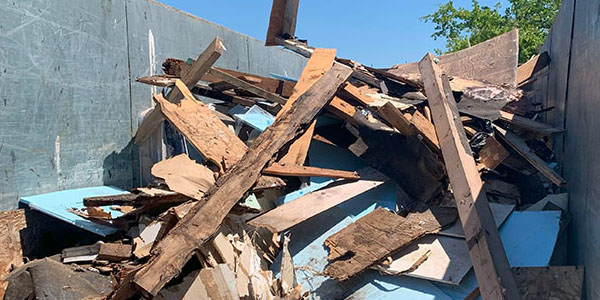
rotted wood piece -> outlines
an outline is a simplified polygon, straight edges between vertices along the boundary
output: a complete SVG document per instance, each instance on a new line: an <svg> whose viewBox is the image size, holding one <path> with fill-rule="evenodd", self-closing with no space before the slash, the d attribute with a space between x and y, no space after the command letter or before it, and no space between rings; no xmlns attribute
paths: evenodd
<svg viewBox="0 0 600 300"><path fill-rule="evenodd" d="M155 296L166 283L179 273L181 269L198 248L213 234L231 209L254 184L260 175L260 171L285 144L298 135L311 123L318 113L329 101L343 82L350 76L351 71L348 67L334 66L293 104L289 111L282 115L257 138L242 158L219 178L215 186L203 200L194 205L190 211L163 239L152 251L154 255L147 264L135 276L133 282L146 297Z"/></svg>
<svg viewBox="0 0 600 300"><path fill-rule="evenodd" d="M408 245L415 240L427 234L434 233L451 224L456 220L457 213L455 208L434 207L422 213L411 213L405 218L380 207L362 218L326 239L325 244L330 250L328 258L331 262L324 271L327 275L341 282L355 275L381 260L392 253Z"/></svg>

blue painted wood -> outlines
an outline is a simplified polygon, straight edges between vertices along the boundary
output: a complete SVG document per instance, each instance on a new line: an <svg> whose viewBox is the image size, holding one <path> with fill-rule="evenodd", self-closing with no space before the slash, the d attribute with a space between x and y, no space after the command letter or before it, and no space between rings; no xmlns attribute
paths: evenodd
<svg viewBox="0 0 600 300"><path fill-rule="evenodd" d="M114 187L100 186L61 191L32 196L22 197L19 202L33 209L49 215L101 236L106 236L117 232L116 228L111 227L99 224L83 218L77 215L67 211L67 209L74 208L80 209L84 208L83 199L87 197L115 195L120 194L127 194L128 192ZM123 215L122 212L110 209L110 206L103 206L104 211L110 212L113 218Z"/></svg>

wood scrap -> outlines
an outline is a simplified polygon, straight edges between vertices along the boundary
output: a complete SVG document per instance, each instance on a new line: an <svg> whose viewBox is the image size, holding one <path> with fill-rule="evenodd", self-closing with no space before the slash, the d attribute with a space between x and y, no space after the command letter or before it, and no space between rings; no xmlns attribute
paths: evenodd
<svg viewBox="0 0 600 300"><path fill-rule="evenodd" d="M427 234L436 232L455 221L457 214L454 208L433 207L422 213L411 213L405 218L383 208L378 208L328 238L325 243L330 252L328 258L330 262L325 271L327 275L337 280L346 280L384 258L393 252L406 246L413 241Z"/></svg>
<svg viewBox="0 0 600 300"><path fill-rule="evenodd" d="M503 111L500 111L500 120L508 124L530 131L546 135L551 135L563 133L565 129L557 128L547 124L538 122L530 119L507 112Z"/></svg>
<svg viewBox="0 0 600 300"><path fill-rule="evenodd" d="M275 39L278 37L294 37L296 25L296 22L299 0L275 0L272 5L266 40L265 41L265 46L272 46L277 44Z"/></svg>
<svg viewBox="0 0 600 300"><path fill-rule="evenodd" d="M13 268L19 267L23 265L23 252L21 244L21 231L27 227L25 212L23 209L1 212L0 213L0 247L3 251L0 251L0 298L4 297L5 290L7 286L7 282L4 281Z"/></svg>
<svg viewBox="0 0 600 300"><path fill-rule="evenodd" d="M98 259L102 260L117 261L121 261L130 259L132 254L132 245L113 243L101 243L99 248L98 255Z"/></svg>
<svg viewBox="0 0 600 300"><path fill-rule="evenodd" d="M517 76L516 80L517 86L525 82L531 78L534 74L540 71L549 65L550 61L549 53L545 51L540 54L536 55L528 61L524 63L517 68Z"/></svg>
<svg viewBox="0 0 600 300"><path fill-rule="evenodd" d="M500 137L508 144L518 153L524 158L535 168L557 186L562 186L566 185L566 181L558 174L553 170L532 150L529 147L521 138L514 133L506 130L494 124L494 129L498 132Z"/></svg>
<svg viewBox="0 0 600 300"><path fill-rule="evenodd" d="M315 167L306 166L290 165L278 163L273 163L263 170L262 173L265 174L279 176L290 176L307 177L311 176L316 177L320 177L337 178L358 180L360 178L359 174L355 171L349 171L326 169Z"/></svg>
<svg viewBox="0 0 600 300"><path fill-rule="evenodd" d="M333 96L341 84L350 76L351 72L347 67L334 66L291 106L289 111L280 117L257 138L242 159L217 180L216 188L210 193L205 202L197 203L184 219L180 221L158 245L154 250L155 255L145 267L135 275L134 282L145 295L155 295L169 280L175 276L191 256L194 250L206 240L215 230L228 212L247 190L251 188L259 175L256 169L262 169L271 158L282 146L301 132L303 127L311 122L320 110Z"/></svg>
<svg viewBox="0 0 600 300"><path fill-rule="evenodd" d="M386 176L371 168L367 167L358 171L361 179L355 182L337 181L322 189L302 196L295 200L280 206L248 222L249 225L266 228L273 232L282 232L303 221L354 197L378 186L389 180Z"/></svg>
<svg viewBox="0 0 600 300"><path fill-rule="evenodd" d="M314 53L308 61L289 99L282 108L277 115L279 117L290 109L291 105L317 81L325 72L331 68L335 57L336 49L315 49ZM303 135L297 138L289 147L287 153L278 161L282 164L303 165L306 158L316 123L315 120L307 129Z"/></svg>
<svg viewBox="0 0 600 300"><path fill-rule="evenodd" d="M435 63L433 55L429 53L420 61L419 66L424 84L425 90L432 113L446 168L452 187L461 221L470 251L476 276L479 281L484 299L519 299L517 287L501 242L498 231L494 223L486 196L482 190L483 184L480 178L459 117L457 108L450 89L447 77L443 76L442 71Z"/></svg>
<svg viewBox="0 0 600 300"><path fill-rule="evenodd" d="M164 179L171 190L194 199L201 199L204 195L215 182L215 177L212 171L205 166L193 162L186 154L182 154L175 157L159 162L152 167L152 175L158 178Z"/></svg>
<svg viewBox="0 0 600 300"><path fill-rule="evenodd" d="M230 84L240 88L249 92L257 96L265 99L274 103L284 105L287 100L279 95L272 93L248 82L238 78L216 68L212 68L207 72L211 75L218 77L224 81L228 82Z"/></svg>

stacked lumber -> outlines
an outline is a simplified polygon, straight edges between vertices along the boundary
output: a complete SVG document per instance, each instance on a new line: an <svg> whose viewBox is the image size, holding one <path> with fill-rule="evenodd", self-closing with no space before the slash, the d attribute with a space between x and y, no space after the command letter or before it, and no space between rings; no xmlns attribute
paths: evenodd
<svg viewBox="0 0 600 300"><path fill-rule="evenodd" d="M462 51L436 57L428 52L421 61L378 70L353 61L336 57L336 49L312 48L294 36L299 0L273 0L266 45L280 45L309 58L298 80L266 77L215 66L228 43L217 36L195 59L167 58L163 64L164 74L138 78L137 82L164 88L152 97L156 105L147 113L133 139L140 149L140 168L151 181L147 186L116 194L83 197L83 206L66 208L69 214L117 232L94 243L63 249L59 261L111 277L115 286L106 299L320 299L356 297L372 278L394 278L397 289L381 290L374 297L419 286L424 293L440 290L431 282L463 287L474 299L532 299L541 294L563 299L577 299L581 296L582 268L550 266L550 257L537 268L516 267L504 226L521 210L540 218L542 210L557 216L555 240L538 243L554 249L559 229L568 225L568 196L560 193L565 184L550 148L552 137L565 132L535 119L540 114L515 108L525 96L519 87L532 82L547 54L518 68L518 33L517 29ZM26 277L17 233L22 226L5 224L0 214L0 224L10 253L3 256L2 278ZM164 146L176 150L156 162L144 155ZM2 287L13 294L8 280ZM557 283L563 287L547 289Z"/></svg>

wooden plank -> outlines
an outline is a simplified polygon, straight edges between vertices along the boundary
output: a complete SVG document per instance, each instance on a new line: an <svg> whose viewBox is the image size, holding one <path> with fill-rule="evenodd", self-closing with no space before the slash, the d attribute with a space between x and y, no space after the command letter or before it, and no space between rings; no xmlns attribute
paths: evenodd
<svg viewBox="0 0 600 300"><path fill-rule="evenodd" d="M380 207L326 239L325 246L329 248L328 265L325 270L325 274L337 280L343 281L357 274L394 252L406 246L426 234L435 233L445 226L452 223L456 220L456 209L452 208L435 207L422 213L411 213L405 218Z"/></svg>
<svg viewBox="0 0 600 300"><path fill-rule="evenodd" d="M224 50L224 46L221 37L216 37L203 52L198 57L194 62L186 73L182 75L181 80L189 90L207 73L222 54ZM177 101L183 96L182 92L179 88L175 88L165 97L171 102Z"/></svg>
<svg viewBox="0 0 600 300"><path fill-rule="evenodd" d="M23 209L19 209L4 212L0 212L0 249L2 249L0 252L0 299L4 299L5 290L9 284L5 280L12 270L12 269L23 265L23 253L21 245L21 231L27 227L25 212Z"/></svg>
<svg viewBox="0 0 600 300"><path fill-rule="evenodd" d="M209 189L215 182L215 175L208 167L198 164L193 161L185 154L180 155L160 162L154 165L151 170L153 176L164 179L170 190L177 192L191 198L200 200Z"/></svg>
<svg viewBox="0 0 600 300"><path fill-rule="evenodd" d="M210 68L222 54L224 47L220 37L215 37L215 38L204 51L200 54L198 58L186 73L181 78L184 84L189 88L193 87ZM163 121L163 116L155 109L153 109L140 125L136 134L135 143L141 145ZM167 96L167 100L171 102L177 101L183 96L179 88L174 88Z"/></svg>
<svg viewBox="0 0 600 300"><path fill-rule="evenodd" d="M559 134L564 132L564 129L551 126L551 125L539 122L504 111L500 111L500 120L504 122L518 127L526 130L542 134L549 135Z"/></svg>
<svg viewBox="0 0 600 300"><path fill-rule="evenodd" d="M494 222L478 171L467 141L464 129L460 120L456 103L452 95L447 77L443 76L440 67L435 64L433 55L429 53L420 61L419 65L429 103L447 171L456 201L458 210L476 275L481 287L483 299L519 299L518 291L497 229Z"/></svg>
<svg viewBox="0 0 600 300"><path fill-rule="evenodd" d="M333 96L342 83L350 76L351 71L348 67L334 66L293 104L286 114L281 116L258 137L242 158L217 180L215 187L203 201L197 203L190 211L163 239L153 250L154 257L135 275L134 283L145 296L154 296L168 282L179 273L181 269L197 249L215 232L222 221L231 209L254 184L260 175L260 171L283 146L296 136L313 121L317 114Z"/></svg>
<svg viewBox="0 0 600 300"><path fill-rule="evenodd" d="M273 163L262 171L263 175L264 174L279 176L288 176L307 177L309 176L318 177L339 178L357 180L361 178L358 173L354 171L348 171L328 169L307 166L289 165L277 163Z"/></svg>
<svg viewBox="0 0 600 300"><path fill-rule="evenodd" d="M329 102L329 103L326 109L333 114L338 117L350 123L354 123L353 117L356 111L356 107L349 103L336 96Z"/></svg>
<svg viewBox="0 0 600 300"><path fill-rule="evenodd" d="M495 169L499 165L511 154L492 136L489 136L486 138L485 145L480 149L479 156L482 164L487 168L491 170Z"/></svg>
<svg viewBox="0 0 600 300"><path fill-rule="evenodd" d="M515 134L500 127L493 124L495 130L498 132L500 137L508 144L518 153L524 158L535 168L552 182L558 186L566 186L566 181L562 177L549 167L547 163L542 160L539 156L537 156L533 150L529 148L525 141Z"/></svg>
<svg viewBox="0 0 600 300"><path fill-rule="evenodd" d="M127 244L107 243L101 243L100 246L97 259L100 260L118 261L122 261L130 259L132 254L132 245Z"/></svg>
<svg viewBox="0 0 600 300"><path fill-rule="evenodd" d="M377 111L379 115L391 125L398 130L404 135L413 135L417 134L414 129L411 125L410 119L406 116L398 109L394 105L390 103L386 103Z"/></svg>
<svg viewBox="0 0 600 300"><path fill-rule="evenodd" d="M449 76L470 79L482 80L499 85L505 85L516 86L516 73L518 61L518 30L516 29L491 39L473 46L466 49L443 55L437 57L440 68ZM407 74L419 73L418 63L405 64L393 66L388 72L400 76Z"/></svg>
<svg viewBox="0 0 600 300"><path fill-rule="evenodd" d="M542 54L537 55L517 68L517 76L516 81L517 85L521 84L529 79L536 73L548 66L550 62L550 57L547 52L544 51Z"/></svg>
<svg viewBox="0 0 600 300"><path fill-rule="evenodd" d="M247 146L206 106L201 102L189 98L184 99L178 104L171 103L158 94L153 97L158 104L160 111L186 138L200 153L204 158L217 166L221 171L228 165L235 164L244 154Z"/></svg>
<svg viewBox="0 0 600 300"><path fill-rule="evenodd" d="M344 89L340 91L340 94L347 96L351 97L350 98L355 100L368 107L372 104L373 100L371 97L362 94L359 88L356 87L350 83L348 83L344 88Z"/></svg>
<svg viewBox="0 0 600 300"><path fill-rule="evenodd" d="M337 181L322 189L302 196L295 200L280 206L248 222L248 224L257 227L264 227L275 233L284 231L320 213L378 186L389 180L386 176L371 168L369 167L359 170L361 179L355 182Z"/></svg>
<svg viewBox="0 0 600 300"><path fill-rule="evenodd" d="M336 49L315 49L314 53L308 61L294 89L293 93L277 115L279 117L289 110L293 103L317 81L325 72L331 68L335 58ZM303 165L306 158L316 123L315 120L303 134L294 141L289 147L287 153L278 162L290 165Z"/></svg>
<svg viewBox="0 0 600 300"><path fill-rule="evenodd" d="M424 116L419 111L415 111L412 115L408 113L403 114L390 103L387 103L379 109L378 112L383 118L402 133L406 135L421 135L422 139L430 149L437 153L440 152L439 144L433 124Z"/></svg>
<svg viewBox="0 0 600 300"><path fill-rule="evenodd" d="M267 34L265 42L265 46L271 46L278 45L275 38L280 37L293 38L295 33L297 12L298 10L299 0L274 0L272 5L270 17Z"/></svg>
<svg viewBox="0 0 600 300"><path fill-rule="evenodd" d="M269 92L280 95L285 98L289 98L293 92L293 89L296 83L288 80L284 80L261 76L229 69L215 67L215 69L222 71L242 80L247 81ZM163 64L166 75L162 76L168 76L176 78L181 77L191 66L185 61L168 57ZM213 83L223 82L221 78L207 73L200 80ZM166 79L157 78L154 80L151 78L139 78L149 83L153 82L166 84L170 81ZM156 75L152 77L159 77L160 75Z"/></svg>
<svg viewBox="0 0 600 300"><path fill-rule="evenodd" d="M430 148L430 149L434 150L439 153L440 149L438 138L435 131L435 128L431 121L418 111L415 111L412 115L411 121L411 125L420 133L424 140Z"/></svg>
<svg viewBox="0 0 600 300"><path fill-rule="evenodd" d="M276 94L270 92L257 86L238 78L216 68L212 68L207 72L210 74L216 76L229 83L240 88L258 96L274 103L282 104L282 105L286 103L286 99Z"/></svg>

